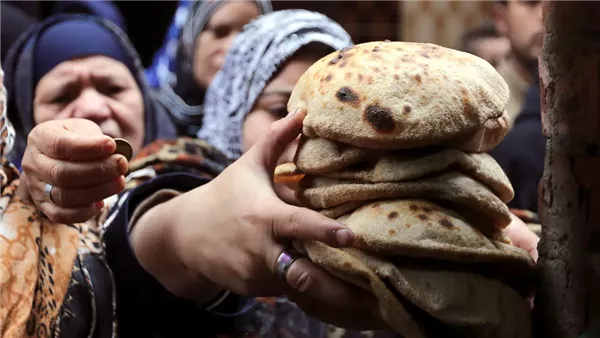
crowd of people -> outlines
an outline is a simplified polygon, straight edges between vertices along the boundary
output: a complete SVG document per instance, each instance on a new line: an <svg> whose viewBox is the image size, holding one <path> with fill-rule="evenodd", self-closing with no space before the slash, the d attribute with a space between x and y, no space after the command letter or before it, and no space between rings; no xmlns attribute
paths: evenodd
<svg viewBox="0 0 600 338"><path fill-rule="evenodd" d="M243 1L181 1L163 45L150 68L143 69L139 56L127 36L123 21L114 8L89 8L81 14L66 4L40 23L15 14L10 46L2 54L1 142L0 251L1 267L0 332L3 337L177 337L182 336L221 337L396 337L376 318L364 314L365 305L376 301L370 293L340 280L301 257L284 266L279 263L286 247L292 240L314 240L338 247L351 246L354 236L349 227L299 205L289 187L271 183L275 166L293 159L304 116L303 111L287 112L287 101L296 82L313 63L330 53L353 45L352 39L340 25L322 14L304 10L273 11L269 0ZM496 33L472 33L463 40L464 48L492 62L511 87L510 113L514 128L494 154L516 188L515 215L535 219L537 186L543 165L542 143L536 64L544 32L538 2L497 1ZM513 242L536 256L537 237L518 218L506 229ZM115 138L127 139L135 155L130 161L116 151Z"/></svg>
<svg viewBox="0 0 600 338"><path fill-rule="evenodd" d="M542 133L540 91L537 61L541 52L544 34L542 14L542 3L538 1L496 1L495 6L495 22L484 24L465 33L461 42L462 49L485 59L496 67L509 86L510 98L507 108L510 119L511 131L499 146L491 152L508 176L515 190L515 197L509 205L515 208L538 211L538 184L543 175L546 140Z"/></svg>

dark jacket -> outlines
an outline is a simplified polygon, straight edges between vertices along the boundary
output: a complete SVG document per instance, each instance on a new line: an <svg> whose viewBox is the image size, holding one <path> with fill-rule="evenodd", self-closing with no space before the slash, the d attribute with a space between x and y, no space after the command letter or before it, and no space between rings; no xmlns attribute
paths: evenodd
<svg viewBox="0 0 600 338"><path fill-rule="evenodd" d="M524 209L538 212L538 184L543 175L546 144L546 140L542 132L541 112L540 89L539 81L535 81L526 94L522 110L515 122L513 128L497 148L490 152L506 173L515 190L515 197L508 205L513 208Z"/></svg>

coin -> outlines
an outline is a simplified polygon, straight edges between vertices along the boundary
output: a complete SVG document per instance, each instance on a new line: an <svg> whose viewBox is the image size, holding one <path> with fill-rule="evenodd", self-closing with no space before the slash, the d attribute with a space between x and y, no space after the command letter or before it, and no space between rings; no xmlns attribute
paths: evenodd
<svg viewBox="0 0 600 338"><path fill-rule="evenodd" d="M115 153L123 155L127 160L128 161L132 158L133 152L132 148L129 142L123 139L119 138L113 138L116 143L116 149Z"/></svg>

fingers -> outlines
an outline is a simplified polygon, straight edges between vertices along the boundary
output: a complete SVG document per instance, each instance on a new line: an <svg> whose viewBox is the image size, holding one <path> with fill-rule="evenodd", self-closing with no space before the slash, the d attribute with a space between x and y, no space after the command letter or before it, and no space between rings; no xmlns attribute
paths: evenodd
<svg viewBox="0 0 600 338"><path fill-rule="evenodd" d="M272 176L278 160L286 149L287 145L294 141L300 133L302 129L302 122L305 115L305 111L301 110L290 114L285 118L273 123L269 128L269 132L260 139L249 152L269 173Z"/></svg>
<svg viewBox="0 0 600 338"><path fill-rule="evenodd" d="M298 292L303 295L314 299L318 299L341 308L350 309L363 309L372 304L373 298L365 290L345 282L333 276L326 271L316 266L306 258L300 258L293 263L289 269L286 278L287 283Z"/></svg>
<svg viewBox="0 0 600 338"><path fill-rule="evenodd" d="M50 202L42 202L39 206L40 210L52 221L58 223L66 224L84 222L92 218L101 210L104 205L104 202L97 202L90 206L78 208L62 208Z"/></svg>
<svg viewBox="0 0 600 338"><path fill-rule="evenodd" d="M273 188L276 194L279 198L279 199L288 204L297 206L299 205L299 201L297 199L295 195L295 190L285 185L281 184L275 184Z"/></svg>
<svg viewBox="0 0 600 338"><path fill-rule="evenodd" d="M35 147L42 153L51 158L78 161L90 161L104 158L112 154L116 149L116 144L110 137L103 135L99 127L94 123L90 121L81 119L68 119L64 120L49 121L39 124L32 130L28 137L28 145Z"/></svg>
<svg viewBox="0 0 600 338"><path fill-rule="evenodd" d="M273 211L271 224L271 230L274 238L283 239L312 240L322 242L337 247L345 247L350 245L354 240L354 235L348 227L332 219L326 217L314 211L308 209L288 205L281 203L282 206Z"/></svg>
<svg viewBox="0 0 600 338"><path fill-rule="evenodd" d="M24 171L35 173L39 180L59 188L81 188L90 187L113 181L125 174L128 168L127 160L121 155L116 154L100 160L85 162L76 162L56 160L41 154L32 156L33 160L29 161L24 161L23 165Z"/></svg>
<svg viewBox="0 0 600 338"><path fill-rule="evenodd" d="M285 280L290 287L298 293L311 298L318 299L343 308L362 308L371 305L372 298L365 290L345 282L313 264L307 257L299 257L289 267L285 276ZM266 265L271 269L273 274L277 277L278 271L277 260L284 251L289 253L291 249L287 249L281 245L273 244L265 256L267 260Z"/></svg>
<svg viewBox="0 0 600 338"><path fill-rule="evenodd" d="M505 235L509 237L513 244L514 245L525 250L529 252L532 257L536 263L539 255L537 247L539 241L539 237L520 219L516 215L511 214L512 222L504 230Z"/></svg>
<svg viewBox="0 0 600 338"><path fill-rule="evenodd" d="M120 193L125 187L125 177L119 177L118 179L92 187L66 189L68 188L53 187L50 193L52 198L51 201L59 207L66 208L70 208L85 207L111 196ZM38 187L43 191L46 183L40 182L43 186Z"/></svg>

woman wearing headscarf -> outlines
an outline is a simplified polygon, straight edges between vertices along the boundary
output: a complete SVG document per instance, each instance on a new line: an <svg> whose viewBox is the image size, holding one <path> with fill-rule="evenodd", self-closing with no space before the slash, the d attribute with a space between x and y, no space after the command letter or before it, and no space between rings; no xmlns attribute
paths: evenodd
<svg viewBox="0 0 600 338"><path fill-rule="evenodd" d="M137 53L122 31L111 22L90 16L60 15L49 19L27 31L13 46L4 64L8 91L9 113L18 135L11 159L18 167L25 148L27 136L36 124L55 118L85 118L95 121L108 136L126 138L136 151L153 140L160 138L170 138L175 136L175 129L163 107L155 102L146 83Z"/></svg>
<svg viewBox="0 0 600 338"><path fill-rule="evenodd" d="M185 15L189 11L187 19L176 45L171 41L166 49L167 54L163 57L158 59L158 63L149 70L149 77L157 87L157 97L170 113L173 120L178 127L179 134L183 136L194 136L202 122L202 109L205 93L213 77L221 67L228 49L233 39L243 26L261 14L272 12L272 7L269 0L236 1L222 0L207 0L197 2L186 8L183 3L178 11L174 21L181 20L179 14ZM174 56L171 60L169 55Z"/></svg>
<svg viewBox="0 0 600 338"><path fill-rule="evenodd" d="M24 196L16 193L29 178L19 181L15 170L2 188L2 213L0 253L2 272L1 333L6 336L88 336L157 337L198 336L209 337L264 336L323 337L327 330L325 324L308 316L286 298L253 298L248 296L288 296L316 317L343 326L366 328L382 327L379 322L358 310L373 299L363 291L334 278L304 258L287 256L283 243L292 240L315 240L338 246L350 245L354 236L347 227L310 210L289 205L279 200L271 182L271 175L280 156L300 132L303 114L299 112L273 124L266 135L254 139L252 148L233 163L202 140L159 141L143 149L129 165L129 187L114 203L107 203L100 213L84 223L64 224L53 222ZM289 86L313 62L328 52L350 44L350 38L340 26L322 15L304 11L290 11L265 16L247 27L248 33L237 41L243 42L260 33L260 40L275 42L272 47L257 52L258 59L278 60L281 64L257 69L270 71L263 83L277 84L278 79ZM39 175L40 182L51 177L63 182L78 176L94 177L93 170L73 158L83 153L98 152L111 142L101 138L102 130L89 119L67 119L42 122L32 130L26 150L24 165L31 158L44 159L33 163L32 175ZM44 202L57 208L72 191L46 197ZM43 194L41 186L24 184L31 196ZM50 159L43 150L63 152L61 159ZM249 136L265 127L244 127ZM286 22L286 33L271 32ZM45 144L61 145L54 149Z"/></svg>

